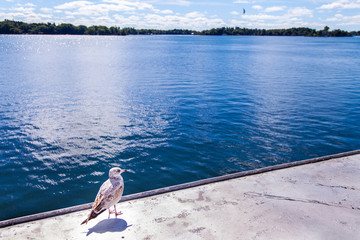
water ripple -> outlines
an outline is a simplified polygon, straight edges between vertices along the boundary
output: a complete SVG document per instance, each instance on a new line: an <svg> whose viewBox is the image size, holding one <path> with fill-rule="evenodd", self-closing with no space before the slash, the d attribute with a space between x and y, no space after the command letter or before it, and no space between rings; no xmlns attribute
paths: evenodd
<svg viewBox="0 0 360 240"><path fill-rule="evenodd" d="M263 37L190 37L168 36L130 37L50 36L0 36L0 161L2 194L0 200L4 210L0 214L0 220L92 201L100 185L108 176L108 169L116 165L129 170L124 176L126 183L125 194L133 193L235 172L356 149L360 148L360 46L355 38L338 39Z"/></svg>

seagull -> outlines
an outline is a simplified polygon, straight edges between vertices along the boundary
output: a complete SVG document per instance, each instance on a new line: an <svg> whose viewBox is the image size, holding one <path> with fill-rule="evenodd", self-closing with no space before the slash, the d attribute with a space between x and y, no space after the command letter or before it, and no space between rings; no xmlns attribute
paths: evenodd
<svg viewBox="0 0 360 240"><path fill-rule="evenodd" d="M109 214L113 213L117 216L122 214L122 212L116 212L116 204L121 200L124 188L124 183L121 174L127 170L118 167L114 167L109 170L109 179L102 184L98 192L94 202L90 213L87 218L80 224L88 223L88 221L96 217L107 209L109 209ZM114 211L111 211L109 207L114 206Z"/></svg>

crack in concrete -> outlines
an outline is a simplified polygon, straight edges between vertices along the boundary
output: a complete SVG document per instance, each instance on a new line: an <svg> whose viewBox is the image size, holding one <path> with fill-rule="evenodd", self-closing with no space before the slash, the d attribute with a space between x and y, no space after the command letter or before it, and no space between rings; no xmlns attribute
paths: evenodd
<svg viewBox="0 0 360 240"><path fill-rule="evenodd" d="M190 215L190 213L185 210L186 211L183 211L179 214L177 216L169 217L162 217L156 218L153 220L157 223L160 223L171 220L178 219L183 219Z"/></svg>
<svg viewBox="0 0 360 240"><path fill-rule="evenodd" d="M340 188L350 190L355 190L360 191L360 189L358 189L354 187L345 186L339 185L331 185L321 184L319 183L316 185L321 186L332 188Z"/></svg>
<svg viewBox="0 0 360 240"><path fill-rule="evenodd" d="M281 196L268 194L253 192L246 192L245 191L244 196L255 198L253 197L262 197L270 199L279 200L291 201L305 203L318 204L333 207L348 208L346 209L360 210L360 207L357 207L342 205L340 201L337 205L337 203L329 203L317 200L309 199L291 198L292 197Z"/></svg>

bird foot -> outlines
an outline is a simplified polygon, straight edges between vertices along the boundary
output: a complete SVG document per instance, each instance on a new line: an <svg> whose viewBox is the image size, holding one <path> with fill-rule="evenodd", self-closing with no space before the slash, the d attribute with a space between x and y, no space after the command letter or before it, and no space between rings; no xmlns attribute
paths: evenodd
<svg viewBox="0 0 360 240"><path fill-rule="evenodd" d="M117 212L116 207L114 204L114 210L110 210L109 208L109 214L110 214L114 213L115 215L116 216L124 214L120 211L121 212Z"/></svg>
<svg viewBox="0 0 360 240"><path fill-rule="evenodd" d="M124 214L120 211L121 212L118 212L109 210L109 214L115 214L116 216Z"/></svg>

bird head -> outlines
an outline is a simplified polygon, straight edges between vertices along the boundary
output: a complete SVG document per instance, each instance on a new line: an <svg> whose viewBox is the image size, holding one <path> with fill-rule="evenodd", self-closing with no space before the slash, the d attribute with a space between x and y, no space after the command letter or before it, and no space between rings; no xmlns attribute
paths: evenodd
<svg viewBox="0 0 360 240"><path fill-rule="evenodd" d="M113 167L115 168L111 168L109 172L109 178L112 179L117 179L121 178L121 173L126 172L126 170L124 169L122 169L118 167Z"/></svg>

